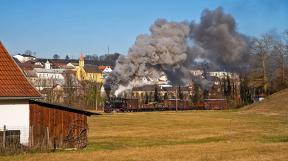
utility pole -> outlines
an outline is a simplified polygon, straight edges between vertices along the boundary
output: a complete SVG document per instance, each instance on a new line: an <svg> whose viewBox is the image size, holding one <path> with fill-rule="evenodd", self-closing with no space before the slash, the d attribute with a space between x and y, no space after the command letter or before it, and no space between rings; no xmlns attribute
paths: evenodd
<svg viewBox="0 0 288 161"><path fill-rule="evenodd" d="M98 109L98 104L97 91L97 84L96 87L96 91L95 95L96 99L96 112Z"/></svg>
<svg viewBox="0 0 288 161"><path fill-rule="evenodd" d="M2 144L3 142L3 146L4 150L6 147L6 125L4 125L3 132L3 139Z"/></svg>
<svg viewBox="0 0 288 161"><path fill-rule="evenodd" d="M176 113L178 110L178 95L177 86L176 89Z"/></svg>
<svg viewBox="0 0 288 161"><path fill-rule="evenodd" d="M98 109L98 104L97 91L98 91L97 84L97 77L96 77L95 90L95 97L96 103L95 108L96 106L96 112Z"/></svg>

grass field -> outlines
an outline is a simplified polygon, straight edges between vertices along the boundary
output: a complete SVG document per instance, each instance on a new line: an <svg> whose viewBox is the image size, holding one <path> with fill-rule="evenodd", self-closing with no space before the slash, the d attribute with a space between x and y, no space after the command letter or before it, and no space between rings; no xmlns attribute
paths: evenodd
<svg viewBox="0 0 288 161"><path fill-rule="evenodd" d="M267 103L276 107L281 105L274 105L286 99L282 96L278 98L273 98L274 104L268 99L262 103L254 105L241 110L225 111L190 111L168 112L132 113L124 113L106 114L89 118L89 145L86 149L77 151L61 151L52 153L35 153L21 154L13 156L6 156L0 157L0 160L8 161L13 160L45 161L78 161L82 160L86 161L99 160L125 160L129 161L138 160L198 160L202 161L219 160L236 160L247 161L272 160L283 161L288 160L288 104L284 104L280 111L270 108L264 108Z"/></svg>

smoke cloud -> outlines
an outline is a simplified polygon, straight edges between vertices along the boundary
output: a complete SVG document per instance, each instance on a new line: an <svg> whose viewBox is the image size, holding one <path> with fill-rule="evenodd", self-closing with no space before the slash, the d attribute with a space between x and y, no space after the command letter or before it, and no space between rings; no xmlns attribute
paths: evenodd
<svg viewBox="0 0 288 161"><path fill-rule="evenodd" d="M247 43L241 34L236 31L236 22L232 16L224 13L222 8L220 7L214 10L203 9L200 23L198 24L194 22L189 23L185 22L170 22L164 19L158 19L150 26L150 35L141 35L137 37L134 45L129 50L127 56L122 56L118 58L115 68L105 84L109 84L113 94L132 87L144 85L141 79L145 76L156 79L160 77L161 73L164 72L172 83L177 84L181 84L191 80L195 81L205 88L209 88L212 84L208 81L198 77L193 76L190 71L193 67L196 58L200 58L208 61L212 65L214 69L236 71L240 69L238 64L243 64L247 58L246 49L247 51Z"/></svg>
<svg viewBox="0 0 288 161"><path fill-rule="evenodd" d="M202 12L201 21L199 24L191 23L190 27L191 31L190 38L194 42L194 46L191 50L191 54L210 61L215 66L213 67L222 70L230 70L234 71L236 70L240 70L238 65L244 63L247 59L247 43L242 35L236 31L236 23L234 18L230 15L224 13L222 8L218 8L213 11L206 9Z"/></svg>

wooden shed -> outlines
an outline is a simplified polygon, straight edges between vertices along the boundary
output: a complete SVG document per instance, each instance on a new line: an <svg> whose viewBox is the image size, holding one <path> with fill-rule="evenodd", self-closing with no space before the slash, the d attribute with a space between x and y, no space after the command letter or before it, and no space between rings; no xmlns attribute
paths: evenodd
<svg viewBox="0 0 288 161"><path fill-rule="evenodd" d="M37 147L60 148L81 148L86 147L88 142L87 135L88 129L87 120L87 116L90 116L96 114L91 112L70 107L57 104L53 104L34 100L30 100L29 103L30 114L29 115L29 125L30 129L29 140L29 145L33 147Z"/></svg>

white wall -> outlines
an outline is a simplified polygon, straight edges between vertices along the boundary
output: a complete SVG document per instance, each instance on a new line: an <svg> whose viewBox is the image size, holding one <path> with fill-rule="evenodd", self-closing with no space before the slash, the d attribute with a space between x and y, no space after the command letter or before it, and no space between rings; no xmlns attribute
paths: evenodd
<svg viewBox="0 0 288 161"><path fill-rule="evenodd" d="M37 73L38 78L43 79L60 79L64 80L64 76L62 74L56 73Z"/></svg>
<svg viewBox="0 0 288 161"><path fill-rule="evenodd" d="M28 144L29 132L29 104L28 100L0 100L0 129L2 132L4 124L8 130L20 130L20 143L23 144Z"/></svg>

